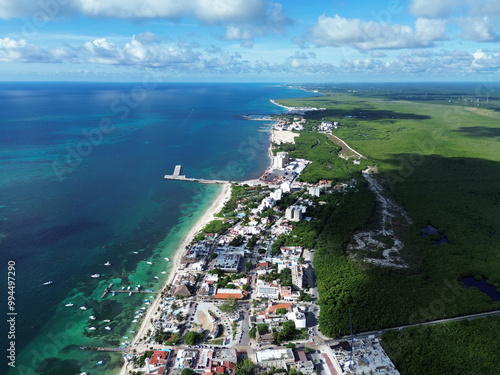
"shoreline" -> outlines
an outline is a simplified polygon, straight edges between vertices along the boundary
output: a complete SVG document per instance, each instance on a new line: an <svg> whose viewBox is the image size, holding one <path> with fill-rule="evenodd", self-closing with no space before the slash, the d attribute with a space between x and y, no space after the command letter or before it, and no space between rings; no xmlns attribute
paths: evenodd
<svg viewBox="0 0 500 375"><path fill-rule="evenodd" d="M171 258L172 266L167 278L163 284L153 303L149 307L129 347L129 352L134 349L138 351L152 347L152 345L137 343L142 338L151 325L151 319L158 314L158 308L162 299L161 295L165 288L174 281L180 265L182 256L185 249L192 241L198 232L209 222L215 218L215 214L222 210L226 202L230 199L232 190L230 181L222 184L221 191L201 217L193 224L183 241L179 245L176 251L172 260ZM268 155L270 164L260 175L256 180L258 181L261 175L273 166L273 153L272 153L274 129L271 127L269 140ZM127 375L129 362L125 362L117 375ZM272 103L280 107L286 108L289 113L291 109L277 103L271 99ZM242 183L256 181L254 180L242 181ZM140 347L144 344L144 348Z"/></svg>
<svg viewBox="0 0 500 375"><path fill-rule="evenodd" d="M172 265L169 273L154 301L147 310L146 314L143 318L140 327L137 331L129 347L130 350L135 349L139 349L141 345L145 345L147 349L152 346L149 344L139 344L138 342L145 334L150 327L151 323L150 321L154 316L158 314L158 307L162 300L162 293L168 285L170 285L174 280L179 268L181 259L185 249L193 240L197 233L209 222L215 218L215 214L222 210L226 202L230 199L231 193L231 182L223 183L220 192L203 214L192 226L182 242L177 247L173 259L171 259ZM127 375L129 362L125 362L120 369L119 375Z"/></svg>

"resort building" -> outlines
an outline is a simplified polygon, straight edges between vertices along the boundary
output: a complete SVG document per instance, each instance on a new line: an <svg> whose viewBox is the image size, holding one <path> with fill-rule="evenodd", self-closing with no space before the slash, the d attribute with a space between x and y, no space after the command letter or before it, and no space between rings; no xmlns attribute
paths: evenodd
<svg viewBox="0 0 500 375"><path fill-rule="evenodd" d="M278 152L274 159L274 163L273 167L279 169L283 169L287 166L289 161L289 157L287 152Z"/></svg>

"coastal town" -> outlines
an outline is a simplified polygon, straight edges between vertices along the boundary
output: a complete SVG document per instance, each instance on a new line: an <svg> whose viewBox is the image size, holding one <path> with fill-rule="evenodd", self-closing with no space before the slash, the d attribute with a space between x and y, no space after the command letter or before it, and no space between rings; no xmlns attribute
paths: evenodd
<svg viewBox="0 0 500 375"><path fill-rule="evenodd" d="M292 235L294 229L299 230L304 222L314 222L322 207L334 203L333 196L357 187L355 181L335 182L322 180L314 184L303 182L298 178L310 164L309 160L293 158L285 151L280 151L279 146L293 144L304 128L305 119L299 114L318 108L289 108L289 115L277 119L271 130L270 154L272 163L259 179L237 183L213 181L223 185L219 197L177 252L164 290L137 312L136 320L143 320L133 340L122 342L125 363L120 374L190 375L195 373L207 375L294 374L318 374L322 375L379 373L399 374L373 334L363 339L347 338L337 341L323 336L319 326L320 313L313 264L315 250L307 239ZM173 174L164 176L168 180L183 180L210 183L206 180L189 179L181 174L181 166L176 166ZM314 130L329 134L340 124L334 122L323 122Z"/></svg>

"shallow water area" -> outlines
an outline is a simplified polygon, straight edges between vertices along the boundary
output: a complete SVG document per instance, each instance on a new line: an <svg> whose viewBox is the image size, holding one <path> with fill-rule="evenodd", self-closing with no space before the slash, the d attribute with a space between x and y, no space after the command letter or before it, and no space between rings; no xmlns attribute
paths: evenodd
<svg viewBox="0 0 500 375"><path fill-rule="evenodd" d="M163 180L163 176L180 163L187 175L192 177L241 180L255 178L268 166L268 137L259 137L263 122L243 120L239 115L247 113L267 115L285 111L269 102L271 98L308 96L306 92L275 86L251 84L162 84L153 90L125 116L112 110L113 102L133 89L135 84L53 83L0 83L1 92L0 123L2 134L0 138L0 263L16 262L16 308L18 312L16 330L17 367L9 372L2 367L0 373L31 375L42 374L70 374L87 371L91 374L113 375L118 371L122 360L122 354L81 350L80 346L117 347L132 338L141 321L134 318L138 310L154 299L150 294L109 293L102 298L104 290L111 282L116 290L141 288L158 291L171 268L165 257L173 259L178 245L220 192L220 186ZM111 119L114 129L100 139L95 131L102 119ZM0 336L6 337L5 325L0 325Z"/></svg>

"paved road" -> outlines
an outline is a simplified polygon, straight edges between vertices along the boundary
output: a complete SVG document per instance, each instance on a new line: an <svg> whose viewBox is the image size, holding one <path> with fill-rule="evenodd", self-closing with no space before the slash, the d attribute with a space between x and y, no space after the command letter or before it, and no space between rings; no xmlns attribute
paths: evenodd
<svg viewBox="0 0 500 375"><path fill-rule="evenodd" d="M364 332L353 335L353 337L359 339L366 338L370 335L380 336L383 332L393 330L402 330L406 328L439 324L456 321L469 320L481 318L485 318L489 316L500 315L500 311L493 311L489 312L481 313L457 317L426 322L396 327L389 328L377 331ZM330 343L336 342L340 339L350 339L351 337L349 334L338 339L327 341Z"/></svg>

